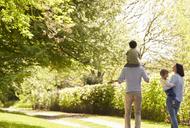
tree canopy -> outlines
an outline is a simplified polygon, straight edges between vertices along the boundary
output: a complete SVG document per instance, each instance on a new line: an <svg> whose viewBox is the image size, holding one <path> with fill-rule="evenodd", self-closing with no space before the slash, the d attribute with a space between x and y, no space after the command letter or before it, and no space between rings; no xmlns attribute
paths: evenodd
<svg viewBox="0 0 190 128"><path fill-rule="evenodd" d="M188 60L189 56L189 50L190 46L188 42L190 41L189 34L190 28L189 21L189 0L172 1L156 0L145 0L143 1L135 0L52 0L0 0L0 76L1 92L8 94L14 91L13 83L21 84L25 77L29 77L31 72L26 69L37 66L45 67L54 70L64 70L66 73L73 69L79 74L83 69L92 69L102 73L106 71L106 77L112 79L118 70L125 62L125 53L128 47L128 42L132 39L137 40L139 49L143 62L147 68L151 70L163 66L167 66L168 63L179 62L184 63L187 70L190 64ZM155 68L155 64L160 65Z"/></svg>

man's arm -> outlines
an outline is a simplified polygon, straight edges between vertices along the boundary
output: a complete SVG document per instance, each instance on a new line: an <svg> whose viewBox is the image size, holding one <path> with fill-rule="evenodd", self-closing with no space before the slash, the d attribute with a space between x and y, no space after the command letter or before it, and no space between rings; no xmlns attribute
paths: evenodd
<svg viewBox="0 0 190 128"><path fill-rule="evenodd" d="M120 84L125 80L125 69L123 68L119 77L118 80L112 80L107 83L110 84L117 82Z"/></svg>
<svg viewBox="0 0 190 128"><path fill-rule="evenodd" d="M126 70L127 69L123 68L117 81L119 84L120 84L125 81L126 77L126 73L125 75Z"/></svg>
<svg viewBox="0 0 190 128"><path fill-rule="evenodd" d="M145 82L149 83L149 81L150 81L148 76L145 70L142 68L143 71L142 76Z"/></svg>
<svg viewBox="0 0 190 128"><path fill-rule="evenodd" d="M108 82L108 84L112 84L113 83L118 82L118 80L112 80Z"/></svg>

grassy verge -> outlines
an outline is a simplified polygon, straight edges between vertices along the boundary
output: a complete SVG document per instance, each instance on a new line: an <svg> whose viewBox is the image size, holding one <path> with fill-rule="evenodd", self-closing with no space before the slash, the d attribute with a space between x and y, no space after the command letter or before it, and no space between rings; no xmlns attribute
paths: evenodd
<svg viewBox="0 0 190 128"><path fill-rule="evenodd" d="M0 112L0 128L64 128L62 127L67 128L71 128L73 127L69 127L62 125L51 123L46 120L33 117L25 116L26 115L14 114Z"/></svg>

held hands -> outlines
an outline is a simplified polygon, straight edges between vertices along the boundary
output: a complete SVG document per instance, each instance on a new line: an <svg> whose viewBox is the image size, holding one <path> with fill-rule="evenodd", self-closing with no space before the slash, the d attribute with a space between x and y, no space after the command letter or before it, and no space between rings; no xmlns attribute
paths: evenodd
<svg viewBox="0 0 190 128"><path fill-rule="evenodd" d="M116 80L112 80L108 82L108 84L112 84L116 82Z"/></svg>
<svg viewBox="0 0 190 128"><path fill-rule="evenodd" d="M108 84L112 84L116 82L119 82L117 83L121 84L121 82L117 80L112 80L108 82Z"/></svg>

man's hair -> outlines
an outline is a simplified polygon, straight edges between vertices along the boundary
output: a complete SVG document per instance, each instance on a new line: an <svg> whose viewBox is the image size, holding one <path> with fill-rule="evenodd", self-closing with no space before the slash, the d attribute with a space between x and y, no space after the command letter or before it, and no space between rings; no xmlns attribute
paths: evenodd
<svg viewBox="0 0 190 128"><path fill-rule="evenodd" d="M161 69L160 74L160 76L164 76L164 75L169 73L169 71L165 69Z"/></svg>
<svg viewBox="0 0 190 128"><path fill-rule="evenodd" d="M137 47L137 45L136 41L132 40L129 42L130 49L131 48L133 49Z"/></svg>
<svg viewBox="0 0 190 128"><path fill-rule="evenodd" d="M176 65L176 69L177 71L176 72L182 77L184 77L185 76L184 71L183 65L182 65L178 63Z"/></svg>

